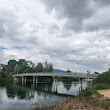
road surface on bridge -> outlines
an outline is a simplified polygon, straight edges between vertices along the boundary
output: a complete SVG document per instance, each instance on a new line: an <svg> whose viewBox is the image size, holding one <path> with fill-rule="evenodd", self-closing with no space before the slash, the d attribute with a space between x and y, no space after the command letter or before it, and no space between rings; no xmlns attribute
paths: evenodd
<svg viewBox="0 0 110 110"><path fill-rule="evenodd" d="M48 73L42 73L44 74L40 73L24 73L20 74L16 74L11 76L14 77L30 77L28 76L32 77L30 76L35 77L41 76L48 77L59 77L72 78L76 78L89 79L94 79L97 77L93 76L84 76L80 75L68 74L62 74Z"/></svg>

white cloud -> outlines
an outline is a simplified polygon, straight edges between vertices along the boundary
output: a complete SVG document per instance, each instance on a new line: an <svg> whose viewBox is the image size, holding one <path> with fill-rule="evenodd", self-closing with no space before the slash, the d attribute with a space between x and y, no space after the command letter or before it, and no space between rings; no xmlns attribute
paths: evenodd
<svg viewBox="0 0 110 110"><path fill-rule="evenodd" d="M105 71L110 65L109 61L110 55L110 45L109 47L110 42L109 37L110 33L109 20L110 16L109 15L109 10L110 6L105 3L103 5L98 1L91 0L91 2L84 0L84 6L83 10L77 8L82 5L78 2L80 1L73 0L71 3L66 1L62 2L54 1L54 3L48 2L45 4L39 0L28 1L26 0L0 0L0 46L7 48L0 50L0 63L6 63L10 59L14 59L12 58L18 59L23 58L27 60L32 60L34 63L48 61L53 63L55 67L59 68L70 69L75 71L79 71L86 72L87 70L96 71ZM78 7L74 7L74 12L72 4L74 3ZM47 11L47 7L48 7L50 11ZM97 7L91 7L95 5Z"/></svg>

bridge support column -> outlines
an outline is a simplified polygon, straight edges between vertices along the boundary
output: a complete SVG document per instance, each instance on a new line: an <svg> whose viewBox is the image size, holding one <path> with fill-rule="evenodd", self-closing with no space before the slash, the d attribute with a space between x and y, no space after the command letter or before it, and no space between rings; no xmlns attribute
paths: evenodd
<svg viewBox="0 0 110 110"><path fill-rule="evenodd" d="M53 81L54 79L53 84L53 90L56 94L57 92L57 80L53 75Z"/></svg>
<svg viewBox="0 0 110 110"><path fill-rule="evenodd" d="M81 84L80 90L82 91L83 87L82 86L82 80L84 79L80 78Z"/></svg>
<svg viewBox="0 0 110 110"><path fill-rule="evenodd" d="M22 75L22 86L24 82L24 77Z"/></svg>
<svg viewBox="0 0 110 110"><path fill-rule="evenodd" d="M33 85L35 82L35 76L33 76Z"/></svg>
<svg viewBox="0 0 110 110"><path fill-rule="evenodd" d="M35 81L37 84L38 80L36 76L36 81Z"/></svg>
<svg viewBox="0 0 110 110"><path fill-rule="evenodd" d="M26 77L24 78L25 84L26 86Z"/></svg>
<svg viewBox="0 0 110 110"><path fill-rule="evenodd" d="M53 75L53 80L56 84L56 79Z"/></svg>
<svg viewBox="0 0 110 110"><path fill-rule="evenodd" d="M35 86L35 76L33 76L33 83L32 81L33 85L33 89Z"/></svg>
<svg viewBox="0 0 110 110"><path fill-rule="evenodd" d="M35 86L37 89L37 84L38 80L36 76L35 82Z"/></svg>

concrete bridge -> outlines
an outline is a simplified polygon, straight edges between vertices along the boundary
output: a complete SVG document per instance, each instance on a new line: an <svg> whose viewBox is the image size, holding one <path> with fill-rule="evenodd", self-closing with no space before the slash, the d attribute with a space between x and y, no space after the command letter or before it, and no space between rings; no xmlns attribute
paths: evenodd
<svg viewBox="0 0 110 110"><path fill-rule="evenodd" d="M62 74L48 73L42 73L44 74L40 73L24 73L20 74L16 74L11 76L15 79L18 78L20 78L22 80L22 84L24 81L26 84L27 78L28 77L32 77L33 83L37 83L38 81L37 77L53 77L54 81L56 81L56 78L60 77L65 78L76 78L80 80L87 79L94 79L97 77L91 76L84 76L80 75L68 74L65 73L64 75L64 73Z"/></svg>

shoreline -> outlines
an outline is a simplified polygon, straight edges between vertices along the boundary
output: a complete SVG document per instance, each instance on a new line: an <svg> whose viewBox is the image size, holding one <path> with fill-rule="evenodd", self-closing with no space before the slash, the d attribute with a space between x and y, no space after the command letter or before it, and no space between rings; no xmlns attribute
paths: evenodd
<svg viewBox="0 0 110 110"><path fill-rule="evenodd" d="M102 95L106 98L110 99L110 89L105 89L103 90L99 90L98 93Z"/></svg>
<svg viewBox="0 0 110 110"><path fill-rule="evenodd" d="M70 97L66 99L62 102L55 105L51 106L44 107L40 109L35 109L38 110L110 110L110 106L109 103L110 105L110 100L107 99L103 96L97 93L96 93L91 96L86 97L82 96L81 97L79 96L74 97Z"/></svg>
<svg viewBox="0 0 110 110"><path fill-rule="evenodd" d="M46 107L45 107L39 110L98 110L93 107L83 98L80 99L79 97L71 97L62 102L58 104L52 106Z"/></svg>

